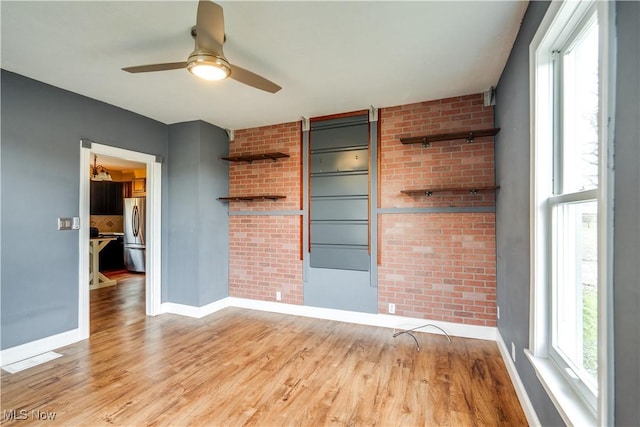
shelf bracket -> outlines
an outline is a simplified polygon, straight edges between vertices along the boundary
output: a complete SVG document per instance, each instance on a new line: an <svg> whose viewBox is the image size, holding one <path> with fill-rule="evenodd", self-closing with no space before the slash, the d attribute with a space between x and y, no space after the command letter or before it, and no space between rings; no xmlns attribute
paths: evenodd
<svg viewBox="0 0 640 427"><path fill-rule="evenodd" d="M474 142L474 137L473 132L469 132L469 134L466 139L466 141L469 145L470 144Z"/></svg>

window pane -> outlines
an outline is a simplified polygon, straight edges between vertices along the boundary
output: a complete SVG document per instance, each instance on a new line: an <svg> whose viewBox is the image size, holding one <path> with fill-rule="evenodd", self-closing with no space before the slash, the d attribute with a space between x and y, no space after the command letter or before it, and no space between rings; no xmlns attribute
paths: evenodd
<svg viewBox="0 0 640 427"><path fill-rule="evenodd" d="M598 32L597 21L593 19L563 54L562 61L562 193L568 193L596 188L598 184Z"/></svg>
<svg viewBox="0 0 640 427"><path fill-rule="evenodd" d="M555 273L554 288L554 323L553 346L577 376L595 389L597 382L597 221L597 201L561 204L556 206L554 218L556 232L554 254Z"/></svg>

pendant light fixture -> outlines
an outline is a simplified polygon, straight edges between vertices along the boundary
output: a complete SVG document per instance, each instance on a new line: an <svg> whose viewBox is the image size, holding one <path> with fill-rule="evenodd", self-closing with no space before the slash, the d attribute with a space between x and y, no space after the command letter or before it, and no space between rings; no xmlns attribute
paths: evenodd
<svg viewBox="0 0 640 427"><path fill-rule="evenodd" d="M91 168L91 181L112 181L112 178L107 169L103 166L97 164L97 155L94 154L94 162Z"/></svg>

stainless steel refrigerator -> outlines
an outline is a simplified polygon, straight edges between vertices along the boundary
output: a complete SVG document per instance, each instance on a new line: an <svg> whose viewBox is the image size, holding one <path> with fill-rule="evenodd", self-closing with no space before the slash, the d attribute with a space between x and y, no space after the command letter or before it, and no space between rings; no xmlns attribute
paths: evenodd
<svg viewBox="0 0 640 427"><path fill-rule="evenodd" d="M124 260L125 266L128 271L139 272L145 272L145 255L146 251L145 230L145 198L124 198Z"/></svg>

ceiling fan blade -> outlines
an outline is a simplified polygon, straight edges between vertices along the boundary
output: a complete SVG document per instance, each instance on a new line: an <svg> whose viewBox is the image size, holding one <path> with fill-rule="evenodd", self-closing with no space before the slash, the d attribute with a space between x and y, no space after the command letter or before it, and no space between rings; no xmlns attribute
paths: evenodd
<svg viewBox="0 0 640 427"><path fill-rule="evenodd" d="M131 73L135 73L150 72L170 70L186 68L188 62L176 62L172 63L153 64L137 66L122 68L122 70Z"/></svg>
<svg viewBox="0 0 640 427"><path fill-rule="evenodd" d="M222 48L225 36L224 29L224 19L222 7L215 3L205 0L201 0L198 5L196 25L196 44L197 48L204 49L214 54L223 56L223 52Z"/></svg>
<svg viewBox="0 0 640 427"><path fill-rule="evenodd" d="M237 66L231 64L231 73L230 78L255 88L263 90L267 92L274 93L278 92L281 88L280 86L252 72Z"/></svg>

